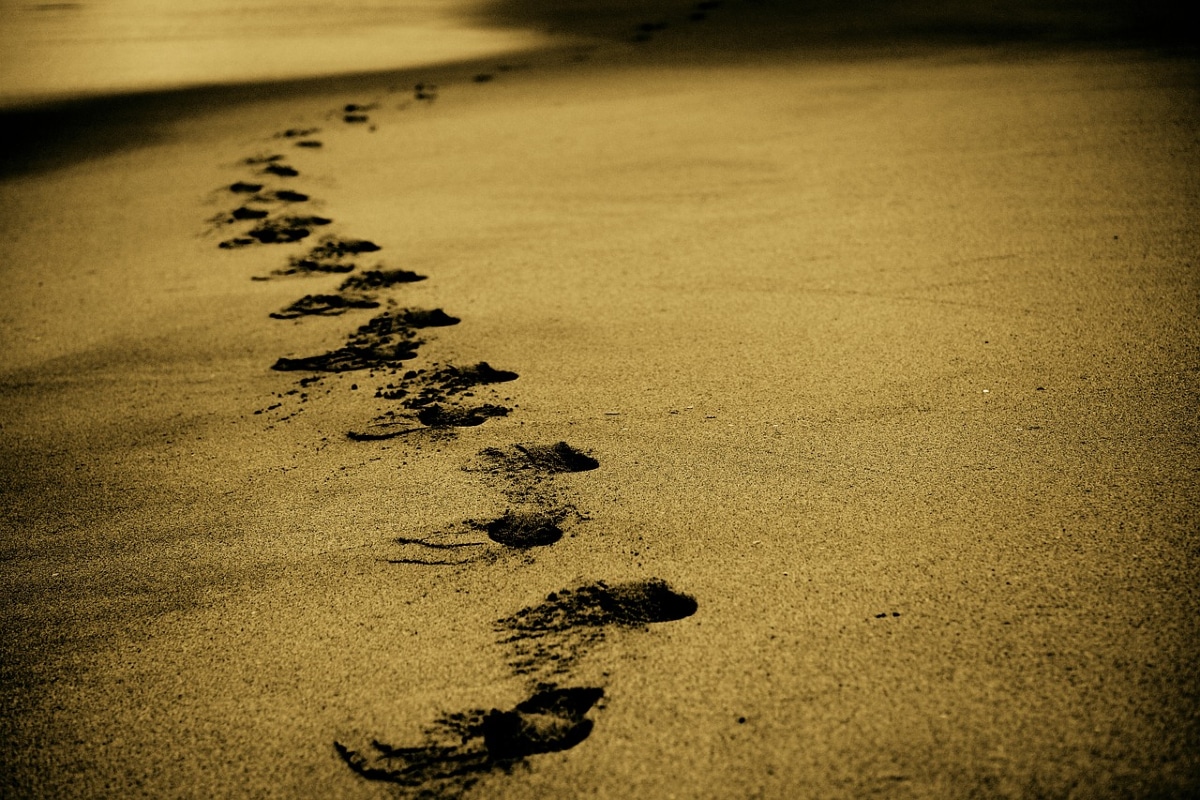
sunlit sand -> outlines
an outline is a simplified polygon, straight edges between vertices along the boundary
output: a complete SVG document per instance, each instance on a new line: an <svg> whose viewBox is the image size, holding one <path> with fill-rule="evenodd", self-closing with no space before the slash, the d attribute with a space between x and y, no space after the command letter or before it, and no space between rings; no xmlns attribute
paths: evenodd
<svg viewBox="0 0 1200 800"><path fill-rule="evenodd" d="M381 26L357 59L306 44L290 22L258 67L220 55L213 21L195 49L156 34L127 54L177 53L162 73L98 69L94 84L30 73L4 90L40 99L2 115L16 137L1 170L0 512L3 516L0 784L6 797L420 797L539 798L1188 797L1198 791L1197 326L1196 58L1156 26L1132 24L1116 6L1075 18L1066 10L893 6L887 15L727 0L722 4L591 3L575 17L531 3L462 10L429 6L397 41ZM409 33L438 52L385 54ZM83 6L4 14L100 13ZM371 20L347 6L348 30Z"/></svg>

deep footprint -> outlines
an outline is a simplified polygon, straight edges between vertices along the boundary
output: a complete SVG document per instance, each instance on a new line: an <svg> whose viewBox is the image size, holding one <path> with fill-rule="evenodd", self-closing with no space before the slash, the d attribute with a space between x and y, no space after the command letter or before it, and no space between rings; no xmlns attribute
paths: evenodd
<svg viewBox="0 0 1200 800"><path fill-rule="evenodd" d="M353 771L367 779L390 782L417 790L420 797L457 797L467 791L484 775L495 770L510 771L513 766L535 755L570 749L586 739L593 729L593 722L585 716L604 695L603 689L595 687L544 687L511 709L475 709L441 717L425 730L423 743L415 746L397 747L374 740L368 748L354 749L338 741L334 742L335 750Z"/></svg>
<svg viewBox="0 0 1200 800"><path fill-rule="evenodd" d="M675 591L661 578L611 585L601 582L551 593L544 602L524 609L498 622L496 630L506 636L501 641L511 647L510 665L518 675L556 675L566 672L594 645L604 639L608 628L641 629L652 623L672 621L688 617L696 612L698 605L694 598Z"/></svg>
<svg viewBox="0 0 1200 800"><path fill-rule="evenodd" d="M561 525L568 512L562 509L551 511L508 511L503 516L482 525L491 540L510 548L522 549L553 544L562 538L563 532Z"/></svg>
<svg viewBox="0 0 1200 800"><path fill-rule="evenodd" d="M392 539L400 550L387 562L398 564L416 564L432 566L459 565L482 560L497 561L506 550L525 551L538 547L554 544L577 522L586 519L573 506L565 505L554 508L508 510L499 517L487 520L468 519L419 537L403 536ZM502 545L504 549L496 548L494 544Z"/></svg>

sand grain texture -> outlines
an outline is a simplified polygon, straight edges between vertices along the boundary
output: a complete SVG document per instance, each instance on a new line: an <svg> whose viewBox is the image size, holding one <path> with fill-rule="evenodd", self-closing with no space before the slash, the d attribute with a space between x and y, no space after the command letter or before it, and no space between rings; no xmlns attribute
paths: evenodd
<svg viewBox="0 0 1200 800"><path fill-rule="evenodd" d="M540 55L303 85L222 106L164 107L162 126L123 146L30 161L1 180L0 508L3 518L0 785L8 797L215 796L371 798L421 790L477 797L1188 797L1200 791L1197 412L1200 384L1196 58L1187 51L1049 36L984 41L882 34L789 48L784 21L768 27L770 2L664 6L663 20L610 4L606 37L567 52L552 38ZM553 604L609 595L677 591L695 606L661 619L627 611L514 644L497 625L570 614ZM364 776L372 740L394 748L436 747L457 730L472 777L398 786ZM241 206L330 221L303 241L223 249L218 244L262 224L252 217L210 227ZM326 236L375 244L348 272L287 273ZM488 538L485 521L551 514L561 537L525 547ZM363 344L373 320L437 309L446 317ZM283 151L298 176L264 175L244 159ZM326 370L296 361L359 346L370 356ZM451 556L408 558L423 542L469 544ZM355 441L347 433L402 428L413 432ZM479 425L431 424L475 409ZM744 46L765 29L771 46Z"/></svg>

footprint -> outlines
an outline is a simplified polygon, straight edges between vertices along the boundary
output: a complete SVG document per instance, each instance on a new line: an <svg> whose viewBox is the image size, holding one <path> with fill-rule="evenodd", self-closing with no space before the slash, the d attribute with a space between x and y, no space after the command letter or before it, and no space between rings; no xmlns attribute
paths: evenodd
<svg viewBox="0 0 1200 800"><path fill-rule="evenodd" d="M334 237L324 237L319 245L314 247L304 256L291 258L286 268L274 271L272 275L281 276L318 272L341 273L353 271L356 267L356 263L349 259L359 254L381 250L377 244L366 240L341 239Z"/></svg>
<svg viewBox="0 0 1200 800"><path fill-rule="evenodd" d="M509 511L502 516L488 523L484 527L490 539L507 547L521 549L553 544L561 539L563 535L561 525L568 512L564 508L553 511Z"/></svg>
<svg viewBox="0 0 1200 800"><path fill-rule="evenodd" d="M245 206L241 206L230 213L230 221L238 221L262 219L268 216L268 211L260 209L252 209Z"/></svg>
<svg viewBox="0 0 1200 800"><path fill-rule="evenodd" d="M282 177L295 177L299 175L299 171L287 165L275 163L271 163L261 171L265 174L270 174Z"/></svg>
<svg viewBox="0 0 1200 800"><path fill-rule="evenodd" d="M414 415L389 411L376 417L360 431L349 431L345 436L352 441L379 441L401 437L406 434L432 431L449 432L456 428L475 428L498 416L507 416L512 413L512 409L495 403L482 403L478 405L445 405L434 403L418 410Z"/></svg>
<svg viewBox="0 0 1200 800"><path fill-rule="evenodd" d="M587 714L605 697L604 689L596 686L562 687L554 682L536 681L528 697L509 709L474 709L442 716L424 730L420 744L399 747L374 739L361 747L334 740L335 751L353 771L366 779L389 782L408 788L417 797L461 797L485 775L498 769L508 773L516 765L541 754L568 750L589 738L595 726ZM672 590L663 580L653 579L612 585L599 582L550 594L544 602L497 622L496 630L506 636L501 640L517 657L509 661L516 675L557 675L568 671L591 645L598 643L610 629L640 630L651 624L685 618L698 610L695 599Z"/></svg>
<svg viewBox="0 0 1200 800"><path fill-rule="evenodd" d="M366 747L353 748L340 741L334 741L335 750L353 771L367 779L390 782L417 790L417 797L459 797L486 774L498 770L509 772L516 765L536 755L567 750L584 741L592 731L594 722L586 716L604 695L603 689L596 687L566 687L547 686L540 688L511 709L473 709L441 717L424 731L423 741L416 746L397 747L374 740Z"/></svg>
<svg viewBox="0 0 1200 800"><path fill-rule="evenodd" d="M332 223L331 219L315 216L289 217L262 220L259 225L242 237L237 237L221 242L218 246L225 249L247 246L255 243L266 244L281 244L299 241L311 235L313 227L328 225ZM245 209L243 213L256 214L253 210ZM264 215L247 217L262 219Z"/></svg>
<svg viewBox="0 0 1200 800"><path fill-rule="evenodd" d="M380 271L374 270L348 279L342 283L336 294L307 295L281 311L270 314L271 318L290 319L308 315L319 315L328 316L339 315L350 309L377 308L382 304L370 290L387 288L396 284L424 280L425 276L403 270Z"/></svg>
<svg viewBox="0 0 1200 800"><path fill-rule="evenodd" d="M306 128L302 129L289 129L276 134L276 138L298 138L307 137L319 132L320 128Z"/></svg>
<svg viewBox="0 0 1200 800"><path fill-rule="evenodd" d="M423 408L415 415L393 412L388 412L373 419L361 429L348 431L346 435L350 440L360 442L386 440L410 434L425 433L451 435L455 429L480 426L489 419L506 416L512 412L511 408L495 404L481 404L467 407L434 405Z"/></svg>
<svg viewBox="0 0 1200 800"><path fill-rule="evenodd" d="M490 418L507 416L511 412L510 408L493 404L485 404L468 407L449 407L436 404L422 408L417 414L417 419L423 425L430 428L450 428L473 427L481 425Z"/></svg>
<svg viewBox="0 0 1200 800"><path fill-rule="evenodd" d="M467 519L421 537L403 536L391 540L399 547L397 555L388 559L388 564L457 565L483 560L495 561L505 550L494 546L499 545L508 550L523 551L554 544L575 524L585 518L572 507L564 506L554 509L508 510L500 516L489 520Z"/></svg>
<svg viewBox="0 0 1200 800"><path fill-rule="evenodd" d="M530 471L540 473L570 473L594 470L599 467L599 461L561 441L554 444L515 444L506 448L487 448L479 452L480 464L476 469L513 476Z"/></svg>
<svg viewBox="0 0 1200 800"><path fill-rule="evenodd" d="M403 361L415 358L417 349L423 342L416 338L416 329L457 324L459 320L439 309L429 310L407 309L397 312L386 312L360 327L350 338L345 346L322 355L302 358L280 358L271 368L280 371L341 372L368 369L399 368Z"/></svg>
<svg viewBox="0 0 1200 800"><path fill-rule="evenodd" d="M332 316L340 315L351 309L379 307L380 302L368 297L358 297L339 294L335 295L307 295L293 303L281 311L272 313L268 316L277 319L293 319L309 315Z"/></svg>
<svg viewBox="0 0 1200 800"><path fill-rule="evenodd" d="M513 410L498 403L475 402L476 388L515 380L518 373L493 368L485 361L468 367L446 366L408 371L375 391L375 398L389 400L400 400L401 410L392 410L376 417L362 429L348 432L347 437L354 441L376 441L423 431L449 432L457 428L476 427L495 417L507 416Z"/></svg>
<svg viewBox="0 0 1200 800"><path fill-rule="evenodd" d="M229 190L234 193L257 193L263 188L262 184L255 184L238 181L229 186Z"/></svg>
<svg viewBox="0 0 1200 800"><path fill-rule="evenodd" d="M550 509L568 505L561 489L552 478L558 474L590 471L599 467L599 463L595 458L572 447L564 441L553 444L517 444L502 448L487 448L479 452L473 462L465 467L466 471L478 472L502 481L500 489L511 502L528 507Z"/></svg>
<svg viewBox="0 0 1200 800"><path fill-rule="evenodd" d="M323 142L316 140L302 140L295 142L295 147L314 149L323 147Z"/></svg>
<svg viewBox="0 0 1200 800"><path fill-rule="evenodd" d="M406 372L399 381L379 388L376 393L376 397L387 399L405 399L402 405L409 409L416 409L427 405L455 400L458 396L474 396L469 390L479 386L513 381L519 377L517 373L493 368L485 361L468 367L445 366L430 371L424 369Z"/></svg>
<svg viewBox="0 0 1200 800"><path fill-rule="evenodd" d="M398 284L416 282L426 280L426 276L410 271L396 269L398 270L370 270L348 278L339 286L339 292L361 292L389 288Z"/></svg>
<svg viewBox="0 0 1200 800"><path fill-rule="evenodd" d="M480 547L487 544L480 536L510 549L522 550L555 544L575 523L589 519L571 503L564 501L552 488L540 485L546 476L560 473L589 471L598 468L600 462L562 442L554 444L519 444L506 448L486 448L479 452L476 463L465 469L501 475L512 482L506 495L518 505L496 518L485 521L468 520L428 536L418 538L402 537L394 541L406 548L401 557L390 559L391 563L416 563L430 565L460 564L484 558L496 558L496 553L490 548L456 556L449 561L440 553L433 560L426 549L437 551ZM424 429L415 428L401 420L392 420L392 428L376 429L373 436L358 434L351 437L380 439Z"/></svg>
<svg viewBox="0 0 1200 800"><path fill-rule="evenodd" d="M272 193L273 198L283 202L304 202L309 200L309 196L302 193L289 190L279 190Z"/></svg>
<svg viewBox="0 0 1200 800"><path fill-rule="evenodd" d="M506 636L500 641L510 648L509 663L515 674L530 676L539 679L564 673L576 664L590 648L604 639L609 629L644 629L650 624L677 620L691 616L699 608L695 599L672 589L664 580L651 579L611 585L598 582L549 594L544 602L524 609L497 623L496 631Z"/></svg>
<svg viewBox="0 0 1200 800"><path fill-rule="evenodd" d="M343 117L343 121L347 123L365 123L369 122L369 117L366 112L373 110L377 107L377 104L347 104L342 108Z"/></svg>

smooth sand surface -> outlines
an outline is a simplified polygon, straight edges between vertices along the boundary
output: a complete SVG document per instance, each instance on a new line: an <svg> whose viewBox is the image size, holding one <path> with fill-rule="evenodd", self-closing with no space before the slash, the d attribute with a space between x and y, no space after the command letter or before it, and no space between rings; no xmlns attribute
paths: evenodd
<svg viewBox="0 0 1200 800"><path fill-rule="evenodd" d="M50 102L75 97L209 85L235 84L415 67L501 54L541 40L535 31L482 24L476 3L466 0L408 0L402 3L365 0L259 0L253 4L234 0L192 0L184 4L159 0L105 0L101 2L24 2L7 0L0 4L0 108Z"/></svg>
<svg viewBox="0 0 1200 800"><path fill-rule="evenodd" d="M30 157L0 183L3 353L0 357L3 638L0 784L11 797L385 797L419 792L355 775L333 743L415 745L439 714L512 707L530 694L496 623L568 586L661 579L699 604L688 618L607 629L555 683L604 689L583 742L481 773L478 784L427 784L447 796L535 798L1188 797L1200 792L1197 391L1200 387L1196 61L1190 54L1108 43L845 40L839 47L788 49L760 5L729 3L694 25L680 9L649 41L599 40L591 49L525 53L496 67L467 63L191 105L155 100L120 147ZM484 361L521 377L478 392L513 412L451 433L354 442L345 435L397 404L372 395L393 377L348 371L287 395L307 373L271 371L273 362L330 351L383 309L282 321L268 317L305 294L334 292L346 275L262 279L328 231L381 245L367 260L429 276L386 293L401 307L445 309L463 322L429 330L413 368ZM600 469L545 478L541 490L582 514L556 544L516 551L483 539L482 558L450 567L390 562L426 551L393 541L443 535L466 519L494 519L515 502L504 477L468 470L483 448L562 440L596 457ZM212 223L240 203L227 187L260 171L243 159L278 153L301 174L266 182L312 195L303 210L335 221L302 243L218 248L249 225ZM278 132L312 126L322 148L299 148ZM368 105L369 122L344 123L345 104ZM415 83L437 83L436 102L415 98Z"/></svg>

